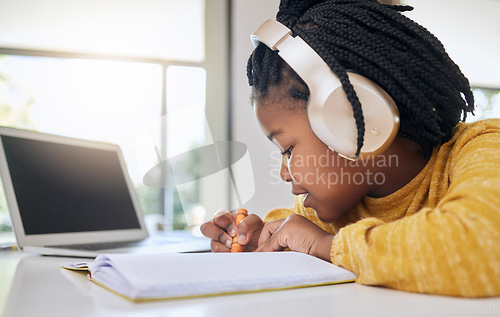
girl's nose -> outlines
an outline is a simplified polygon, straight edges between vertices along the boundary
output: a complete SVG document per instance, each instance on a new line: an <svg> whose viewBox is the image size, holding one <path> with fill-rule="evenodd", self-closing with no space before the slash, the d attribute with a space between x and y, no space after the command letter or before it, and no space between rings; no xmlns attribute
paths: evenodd
<svg viewBox="0 0 500 317"><path fill-rule="evenodd" d="M280 177L286 182L290 182L293 180L290 173L289 168L289 158L285 155L283 155L282 160L281 168L280 173Z"/></svg>

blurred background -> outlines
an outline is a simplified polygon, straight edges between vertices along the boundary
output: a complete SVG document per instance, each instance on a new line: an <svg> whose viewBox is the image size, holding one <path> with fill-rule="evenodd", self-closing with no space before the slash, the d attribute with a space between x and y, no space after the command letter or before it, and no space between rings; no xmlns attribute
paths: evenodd
<svg viewBox="0 0 500 317"><path fill-rule="evenodd" d="M275 16L279 4L278 0L60 0L0 0L0 125L33 130L53 134L115 143L121 146L145 216L151 230L191 230L212 217L217 210L242 206L261 216L275 207L289 207L293 201L290 186L279 181L279 153L259 129L251 107L245 70L247 59L253 48L248 37L260 23ZM403 0L416 8L407 15L426 27L442 41L449 54L461 68L473 86L477 104L476 116L467 118L471 121L500 116L500 40L495 30L500 30L500 0ZM186 165L183 171L195 178L203 173L203 159L192 150L208 144L226 140L240 141L247 146L254 179L248 181L254 188L255 193L237 202L238 190L226 172L210 182L197 181L170 188L155 188L144 185L143 178L146 172L162 160L185 153ZM12 240L10 219L3 190L0 186L0 239Z"/></svg>

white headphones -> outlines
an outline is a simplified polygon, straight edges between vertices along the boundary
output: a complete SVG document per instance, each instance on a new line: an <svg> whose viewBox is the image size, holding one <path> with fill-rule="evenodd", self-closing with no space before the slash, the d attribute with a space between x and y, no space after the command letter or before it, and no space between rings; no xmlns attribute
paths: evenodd
<svg viewBox="0 0 500 317"><path fill-rule="evenodd" d="M266 20L251 36L252 43L256 48L259 43L263 43L272 50L277 50L279 55L306 83L310 91L310 95L307 106L307 114L309 125L316 136L332 150L347 159L354 160L357 147L357 128L351 104L348 100L340 81L320 56L304 41L298 36L292 37L292 31L282 24L274 20ZM365 126L364 142L359 157L363 158L380 154L392 143L399 129L399 112L393 100L383 89L367 78L355 73L348 73L349 79L354 88L362 107Z"/></svg>

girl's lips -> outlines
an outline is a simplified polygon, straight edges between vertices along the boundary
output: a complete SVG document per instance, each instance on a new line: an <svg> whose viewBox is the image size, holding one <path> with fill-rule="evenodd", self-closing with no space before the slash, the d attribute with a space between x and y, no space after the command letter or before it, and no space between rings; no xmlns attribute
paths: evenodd
<svg viewBox="0 0 500 317"><path fill-rule="evenodd" d="M308 191L304 188L295 184L292 184L292 186L291 190L292 194L298 196L296 195L301 195L308 194Z"/></svg>

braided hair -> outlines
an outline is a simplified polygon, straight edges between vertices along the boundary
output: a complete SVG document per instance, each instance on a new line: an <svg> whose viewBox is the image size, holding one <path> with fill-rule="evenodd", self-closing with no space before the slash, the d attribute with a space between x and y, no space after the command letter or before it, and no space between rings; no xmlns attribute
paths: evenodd
<svg viewBox="0 0 500 317"><path fill-rule="evenodd" d="M422 148L426 157L430 156L433 148L450 139L453 133L453 129L460 120L465 121L467 113L474 111L474 99L467 79L456 64L451 60L440 41L426 29L400 13L402 11L409 11L414 8L407 6L382 4L375 0L282 0L276 18L280 22L292 30L293 36L299 36L313 48L339 78L352 108L358 131L357 146L357 155L362 147L365 129L361 104L348 78L346 70L352 70L372 80L384 89L394 100L400 112L401 127L398 135L417 142ZM264 45L258 45L249 58L247 66L247 76L253 91L253 98L257 100L266 98L270 87L283 87L284 93L293 98L308 100L309 91L305 83L278 55L276 51L272 51ZM286 82L291 79L298 84L292 85Z"/></svg>

